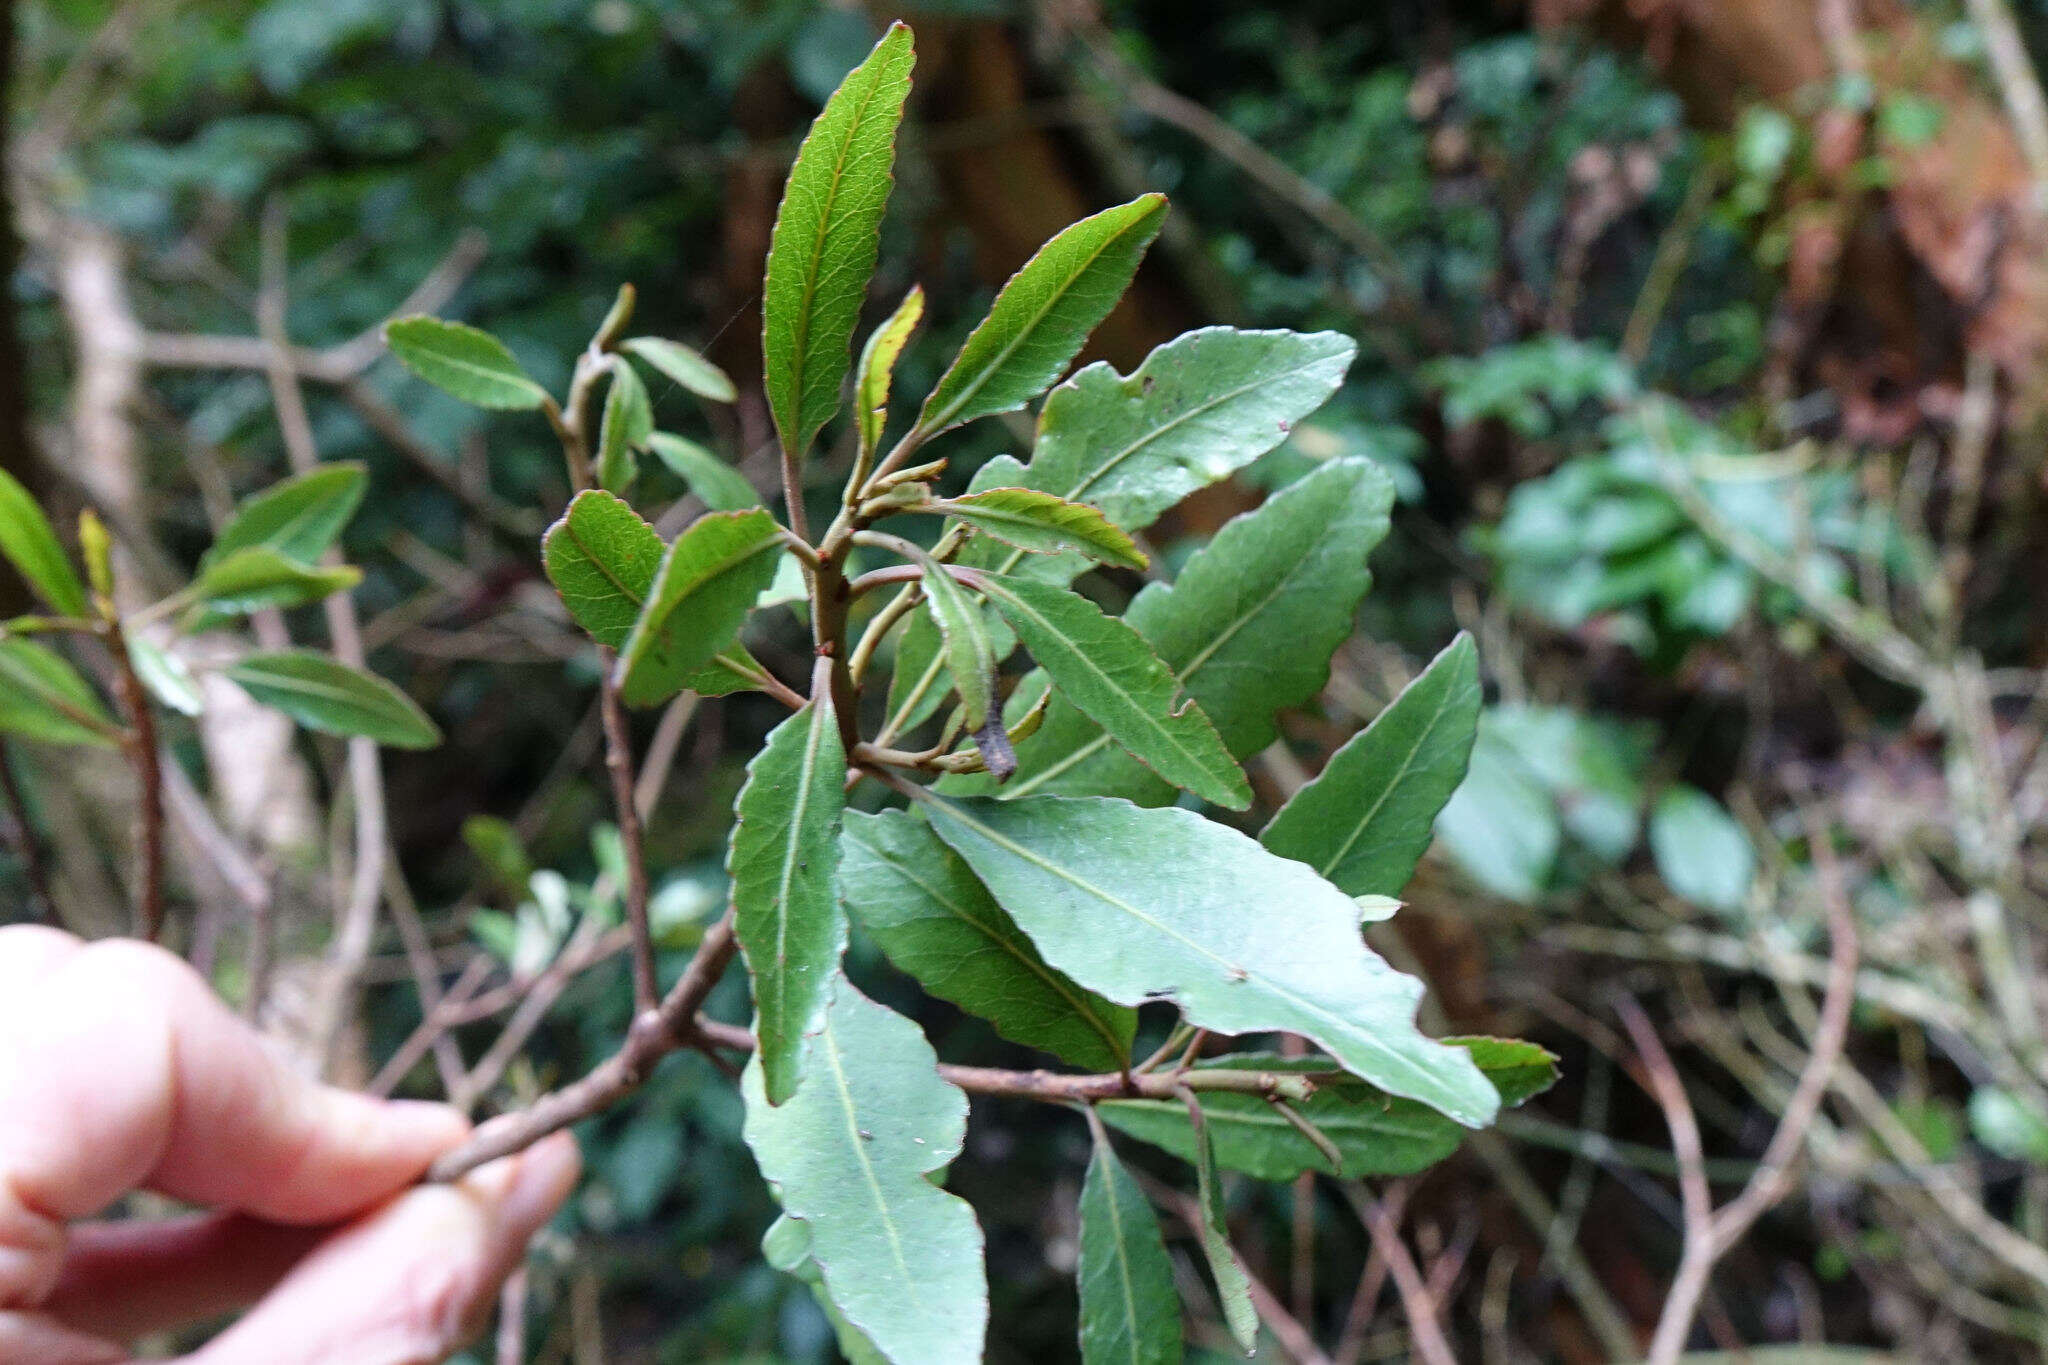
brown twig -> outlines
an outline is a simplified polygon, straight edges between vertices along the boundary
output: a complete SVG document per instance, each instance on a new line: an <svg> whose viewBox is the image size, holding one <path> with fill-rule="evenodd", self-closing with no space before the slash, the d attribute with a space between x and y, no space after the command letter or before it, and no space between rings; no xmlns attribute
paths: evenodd
<svg viewBox="0 0 2048 1365"><path fill-rule="evenodd" d="M1400 1234L1398 1224L1386 1205L1371 1198L1362 1185L1354 1183L1344 1186L1345 1194L1365 1227L1375 1250L1383 1257L1409 1323L1411 1340L1415 1353L1427 1365L1456 1365L1456 1358L1438 1320L1438 1306L1420 1270Z"/></svg>
<svg viewBox="0 0 2048 1365"><path fill-rule="evenodd" d="M1671 1365L1681 1357L1715 1264L1744 1236L1762 1214L1783 1200L1792 1188L1791 1165L1803 1147L1846 1042L1855 991L1859 941L1847 893L1826 829L1809 817L1810 843L1820 895L1827 913L1832 939L1829 977L1808 1058L1757 1169L1737 1196L1717 1212L1712 1205L1698 1125L1675 1067L1640 1008L1624 996L1616 1007L1642 1061L1648 1087L1664 1112L1679 1163L1685 1234L1684 1251L1646 1358L1650 1365Z"/></svg>
<svg viewBox="0 0 2048 1365"><path fill-rule="evenodd" d="M136 906L139 936L152 943L160 937L164 915L164 830L163 773L153 713L117 620L109 620L100 634L116 666L115 688L128 728L125 746L137 779L138 790Z"/></svg>

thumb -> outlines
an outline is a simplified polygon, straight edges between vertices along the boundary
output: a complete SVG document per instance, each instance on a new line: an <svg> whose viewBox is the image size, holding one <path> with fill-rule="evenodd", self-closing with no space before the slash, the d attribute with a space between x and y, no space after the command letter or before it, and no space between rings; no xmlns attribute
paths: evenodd
<svg viewBox="0 0 2048 1365"><path fill-rule="evenodd" d="M518 1155L488 1164L452 1185L416 1187L332 1235L308 1255L262 1302L190 1359L189 1365L269 1365L286 1360L311 1365L426 1365L443 1360L482 1330L503 1282L523 1258L528 1241L561 1205L575 1185L580 1165L573 1138L561 1132Z"/></svg>

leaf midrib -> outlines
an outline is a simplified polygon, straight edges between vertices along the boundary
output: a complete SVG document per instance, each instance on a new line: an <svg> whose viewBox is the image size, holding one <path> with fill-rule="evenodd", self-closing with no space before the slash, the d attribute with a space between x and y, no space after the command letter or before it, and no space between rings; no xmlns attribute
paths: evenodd
<svg viewBox="0 0 2048 1365"><path fill-rule="evenodd" d="M1110 1221L1117 1268L1125 1306L1124 1334L1132 1365L1143 1365L1138 1338L1139 1319L1134 1280L1125 1234L1117 1180L1119 1173L1114 1169L1115 1157L1105 1149L1103 1163L1105 1202Z"/></svg>
<svg viewBox="0 0 2048 1365"><path fill-rule="evenodd" d="M1068 989L1070 983L1047 964L1019 952L1015 944L983 923L918 874L914 868L889 857L885 851L872 844L863 844L868 852L893 868L935 902L953 913L957 918L982 934L1044 983L1071 1006L1075 1014L1107 1043L1113 1057L1125 1058L1125 1045L1094 1012L1091 1002Z"/></svg>
<svg viewBox="0 0 2048 1365"><path fill-rule="evenodd" d="M1057 627L1013 593L990 584L989 588L1064 644L1067 653L1090 672L1158 737L1195 768L1213 778L1220 776L1167 725L1142 706L1099 665L1092 656L1059 631ZM1169 712L1176 719L1202 714L1185 706L1180 712ZM1171 669L1166 669L1167 677L1172 678ZM1105 621L1116 619L1104 616Z"/></svg>
<svg viewBox="0 0 2048 1365"><path fill-rule="evenodd" d="M1330 1022L1340 1035L1360 1038L1363 1050L1370 1050L1396 1068L1419 1077L1422 1088L1434 1092L1442 1088L1435 1078L1405 1057L1383 1046L1369 1033L1315 1001L1298 994L1267 974L1233 962L1119 897L1052 862L965 813L957 804L931 794L927 798L945 806L951 818L957 819L1003 849L1118 910L1231 972L1244 972L1246 981L1259 983L1263 989L1311 1015ZM1185 992L1175 991L1173 996L1185 1005Z"/></svg>
<svg viewBox="0 0 2048 1365"><path fill-rule="evenodd" d="M879 1220L888 1238L892 1255L901 1274L902 1288L921 1314L928 1312L918 1291L917 1279L907 1264L900 1236L891 1212L888 1200L866 1149L867 1140L862 1136L856 1105L844 1068L835 1032L829 1024L820 1033L834 1079L847 1129L848 1146L856 1158L876 1207Z"/></svg>
<svg viewBox="0 0 2048 1365"><path fill-rule="evenodd" d="M1317 871L1326 878L1341 864L1380 810L1412 769L1417 756L1442 720L1450 705L1454 693L1447 688L1422 731L1403 758L1399 767L1333 855Z"/></svg>

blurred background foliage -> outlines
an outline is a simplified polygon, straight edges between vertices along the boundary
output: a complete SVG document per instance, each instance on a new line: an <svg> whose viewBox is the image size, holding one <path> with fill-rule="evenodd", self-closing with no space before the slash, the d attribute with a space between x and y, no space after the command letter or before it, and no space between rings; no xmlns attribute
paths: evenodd
<svg viewBox="0 0 2048 1365"><path fill-rule="evenodd" d="M1267 801L1312 769L1461 626L1478 635L1492 698L1469 776L1403 916L1374 942L1433 981L1443 1025L1539 1037L1566 1057L1566 1083L1400 1197L1451 1335L1486 1360L1608 1360L1652 1321L1679 1242L1666 1134L1611 1026L1616 992L1642 998L1681 1060L1718 1160L1753 1163L1797 1068L1827 942L1806 841L1821 828L1849 860L1867 967L1850 1066L1806 1147L1815 1177L1721 1269L1701 1341L1860 1343L1908 1358L2024 1359L2043 1342L2048 1280L1985 1224L2037 1246L2048 1229L2048 1095L2034 953L2044 918L2042 383L2048 134L2000 42L2048 39L2048 4L1729 0L1724 3L938 0L915 8L921 62L875 306L920 280L940 310L902 365L906 392L922 388L1009 271L1064 222L1143 188L1173 196L1173 225L1093 352L1130 369L1150 347L1203 322L1347 331L1363 350L1340 397L1234 485L1201 496L1153 535L1169 565L1229 516L1335 454L1368 453L1396 473L1402 500L1365 614L1323 700L1258 767ZM26 391L0 390L15 464L45 496L106 506L140 565L190 563L226 501L285 468L258 325L269 305L298 348L320 455L368 462L374 492L347 536L373 659L448 730L444 750L388 757L397 862L451 978L480 949L507 1003L617 917L587 655L538 571L533 536L566 494L548 430L457 406L357 341L411 296L491 329L552 389L623 280L638 286L643 329L700 345L748 388L758 375L759 267L793 137L897 9L799 0L28 0L14 7L10 193L24 248L10 298ZM694 1055L584 1133L591 1175L532 1271L529 1355L547 1361L827 1360L831 1333L808 1293L758 1260L771 1208L740 1142L734 1089ZM1000 1361L1072 1358L1072 1224L1082 1133L1057 1113L979 1105L954 1182L988 1224ZM1234 1192L1241 1246L1336 1361L1403 1357L1408 1336L1342 1199L1246 1185ZM685 950L718 900L729 803L774 702L708 699L648 741L681 747L650 842L665 941ZM231 821L276 872L284 953L315 954L328 929L335 753L290 740ZM117 774L45 771L25 746L12 755L74 920L106 919L123 815ZM616 961L568 980L488 1091L501 1102L580 1073L623 1032L630 996ZM654 394L661 421L772 483L759 403L706 413L673 386ZM420 1019L398 944L381 944L355 1066L366 1080ZM921 1015L949 1056L1021 1059L995 1037L928 1001ZM219 743L190 725L174 737L193 776L232 807ZM955 460L1014 450L1029 433L984 423ZM494 1057L502 1013L458 1033L472 1063ZM801 672L803 640L750 641L786 678ZM0 891L26 903L27 865L7 854ZM1195 1287L1196 1341L1221 1339Z"/></svg>

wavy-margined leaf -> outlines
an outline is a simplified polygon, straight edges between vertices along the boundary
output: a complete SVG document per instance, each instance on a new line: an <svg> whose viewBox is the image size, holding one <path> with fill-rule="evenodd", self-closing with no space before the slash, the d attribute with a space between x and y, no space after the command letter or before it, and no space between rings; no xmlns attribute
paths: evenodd
<svg viewBox="0 0 2048 1365"><path fill-rule="evenodd" d="M1192 1090L1183 1093L1184 1110L1193 1133L1192 1160L1197 1172L1197 1194L1200 1219L1196 1231L1215 1283L1225 1322L1240 1349L1250 1355L1256 1348L1259 1322L1251 1294L1249 1278L1229 1241L1226 1212L1213 1147L1201 1101Z"/></svg>
<svg viewBox="0 0 2048 1365"><path fill-rule="evenodd" d="M1050 965L1109 999L1134 1006L1159 997L1176 1001L1190 1022L1221 1034L1291 1031L1310 1038L1351 1072L1396 1095L1417 1099L1468 1126L1482 1126L1494 1117L1499 1099L1466 1052L1425 1038L1413 1022L1422 984L1388 967L1360 938L1356 904L1304 865L1277 857L1246 836L1182 808L1147 809L1113 798L954 799L926 792L922 807L939 837L961 854Z"/></svg>
<svg viewBox="0 0 2048 1365"><path fill-rule="evenodd" d="M825 1286L822 1273L811 1254L811 1233L807 1223L784 1214L778 1217L763 1236L761 1245L764 1258L770 1266L806 1284L833 1328L841 1353L850 1365L887 1365L887 1358L838 1310Z"/></svg>
<svg viewBox="0 0 2048 1365"><path fill-rule="evenodd" d="M780 1105L796 1090L806 1037L823 1018L847 932L837 879L847 762L830 694L817 697L776 727L752 762L738 799L727 859L736 934L752 975L756 1012L757 1054L768 1102Z"/></svg>
<svg viewBox="0 0 2048 1365"><path fill-rule="evenodd" d="M1136 533L1188 494L1227 477L1280 444L1297 422L1321 406L1340 384L1355 354L1355 343L1340 334L1210 328L1190 332L1155 349L1132 376L1124 377L1104 361L1084 367L1049 395L1041 411L1034 451L1021 476L1002 479L1097 507L1116 525ZM972 546L962 561L1064 582L1087 566L1079 556L1029 560L1014 551L999 556Z"/></svg>
<svg viewBox="0 0 2048 1365"><path fill-rule="evenodd" d="M1127 533L1109 521L1097 508L1033 489L996 487L950 499L937 500L916 510L954 516L996 539L1016 548L1042 554L1076 551L1108 564L1143 570L1150 562Z"/></svg>
<svg viewBox="0 0 2048 1365"><path fill-rule="evenodd" d="M1260 1095L1204 1090L1204 1110L1217 1163L1263 1180L1286 1181L1308 1170L1347 1177L1413 1174L1449 1156L1463 1140L1459 1125L1415 1100L1394 1097L1362 1081L1346 1077L1319 1082L1313 1094L1291 1105L1299 1117L1318 1128L1342 1158L1341 1170L1273 1104ZM1507 1107L1514 1107L1555 1082L1555 1057L1534 1043L1490 1038L1452 1038L1443 1042L1465 1049ZM1096 1109L1106 1123L1189 1161L1196 1150L1185 1106L1175 1099L1132 1098L1103 1101ZM1237 1054L1197 1062L1197 1068L1284 1074L1326 1072L1334 1065L1329 1058Z"/></svg>
<svg viewBox="0 0 2048 1365"><path fill-rule="evenodd" d="M1250 785L1204 713L1192 700L1178 700L1180 687L1169 669L1129 625L1105 614L1091 602L1063 588L1026 579L990 576L983 578L983 591L1013 628L1063 697L1105 730L1118 744L1165 780L1217 804L1240 810L1250 804Z"/></svg>
<svg viewBox="0 0 2048 1365"><path fill-rule="evenodd" d="M433 747L442 741L438 728L412 700L386 680L323 655L300 649L251 654L225 669L223 674L262 704L283 712L306 728L339 735L367 737L389 747L419 749Z"/></svg>
<svg viewBox="0 0 2048 1365"><path fill-rule="evenodd" d="M1267 747L1277 735L1276 714L1315 698L1328 678L1328 657L1352 631L1358 604L1371 582L1366 558L1386 533L1393 496L1391 481L1369 460L1338 460L1318 470L1223 527L1186 565L1174 584L1147 584L1122 618L1153 648L1212 722L1231 755L1243 759ZM1040 732L1018 747L1019 773L1004 793L1015 797L1035 792L1123 796L1143 804L1164 804L1173 798L1172 788L1112 744L1102 728L1063 696L1054 696ZM1027 678L1012 704L1027 707L1044 686ZM960 782L950 789L981 790L979 783Z"/></svg>
<svg viewBox="0 0 2048 1365"><path fill-rule="evenodd" d="M0 731L51 743L114 747L121 731L85 680L61 656L34 641L18 638L0 638Z"/></svg>
<svg viewBox="0 0 2048 1365"><path fill-rule="evenodd" d="M742 510L761 505L760 495L741 472L698 443L670 433L657 431L649 437L649 448L666 466L685 481L694 494L712 511Z"/></svg>
<svg viewBox="0 0 2048 1365"><path fill-rule="evenodd" d="M895 365L922 317L925 297L920 286L913 286L891 316L873 332L864 347L860 358L856 391L856 414L859 438L864 450L872 452L880 443L887 420L887 408Z"/></svg>
<svg viewBox="0 0 2048 1365"><path fill-rule="evenodd" d="M715 402L729 404L736 400L737 392L730 377L696 350L679 342L655 337L633 337L621 343L620 349L697 396Z"/></svg>
<svg viewBox="0 0 2048 1365"><path fill-rule="evenodd" d="M644 385L632 367L623 361L614 361L600 424L597 476L600 486L614 492L629 485L637 473L634 452L647 444L655 429L651 401Z"/></svg>
<svg viewBox="0 0 2048 1365"><path fill-rule="evenodd" d="M412 372L463 402L486 409L527 410L542 407L549 395L527 375L500 340L479 328L426 316L414 316L387 323L384 336L392 353Z"/></svg>
<svg viewBox="0 0 2048 1365"><path fill-rule="evenodd" d="M897 22L832 95L805 138L788 179L772 233L764 287L764 381L772 417L786 452L801 452L840 408L842 383L849 367L851 338L879 251L879 227L893 182L894 141L908 92L914 56L910 29Z"/></svg>
<svg viewBox="0 0 2048 1365"><path fill-rule="evenodd" d="M981 1360L988 1305L982 1234L971 1208L930 1179L958 1155L965 1130L966 1095L938 1077L934 1052L914 1024L865 998L841 976L794 1096L778 1107L767 1104L758 1060L749 1062L741 1087L746 1102L745 1137L789 1218L802 1222L810 1235L808 1252L837 1311L885 1358L899 1365L970 1365Z"/></svg>
<svg viewBox="0 0 2048 1365"><path fill-rule="evenodd" d="M286 479L243 500L201 560L202 567L216 563L238 551L263 546L307 565L315 564L332 545L362 501L368 483L365 468L358 463L340 461Z"/></svg>
<svg viewBox="0 0 2048 1365"><path fill-rule="evenodd" d="M1183 1356L1179 1300L1157 1218L1149 1200L1123 1167L1103 1130L1092 1124L1095 1140L1079 1203L1080 1243L1076 1277L1080 1300L1079 1339L1084 1365L1178 1365Z"/></svg>
<svg viewBox="0 0 2048 1365"><path fill-rule="evenodd" d="M93 614L86 590L50 523L27 489L5 470L0 470L0 551L35 592L59 615L85 619Z"/></svg>
<svg viewBox="0 0 2048 1365"><path fill-rule="evenodd" d="M658 705L689 684L690 674L730 647L742 621L774 577L783 552L780 527L764 508L746 511L706 514L670 544L648 589L645 604L620 650L617 672L624 700L635 706Z"/></svg>
<svg viewBox="0 0 2048 1365"><path fill-rule="evenodd" d="M239 613L304 605L355 587L363 578L360 570L351 566L314 566L260 543L236 550L203 566L187 591L190 597L212 612Z"/></svg>
<svg viewBox="0 0 2048 1365"><path fill-rule="evenodd" d="M1163 223L1167 203L1163 195L1149 194L1078 221L1051 238L1007 283L923 405L916 427L926 434L1022 406L1054 382L1127 289L1144 254Z"/></svg>
<svg viewBox="0 0 2048 1365"><path fill-rule="evenodd" d="M1136 1013L1088 992L1049 966L960 858L909 812L892 811L874 815L848 813L843 837L842 892L849 910L895 965L935 995L989 1021L1006 1039L1051 1053L1076 1066L1096 1071L1114 1071L1128 1064Z"/></svg>
<svg viewBox="0 0 2048 1365"><path fill-rule="evenodd" d="M1309 864L1348 894L1392 896L1404 888L1429 843L1435 819L1464 779L1477 729L1481 700L1476 646L1462 633L1361 732L1334 753L1317 777L1297 791L1261 833L1261 843L1278 854Z"/></svg>

